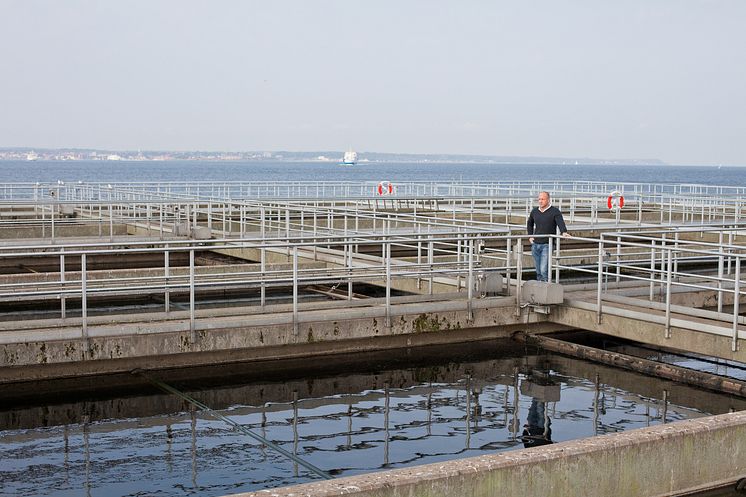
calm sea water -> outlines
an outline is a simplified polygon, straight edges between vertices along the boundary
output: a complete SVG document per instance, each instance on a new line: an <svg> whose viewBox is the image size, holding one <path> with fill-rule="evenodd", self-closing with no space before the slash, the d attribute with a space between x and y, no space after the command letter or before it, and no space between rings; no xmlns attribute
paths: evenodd
<svg viewBox="0 0 746 497"><path fill-rule="evenodd" d="M229 162L173 161L162 162L64 161L54 162L0 161L0 182L22 182L89 181L93 182L174 181L353 181L485 181L546 179L612 181L658 183L692 183L734 186L746 186L746 167L643 166L577 165L475 164L453 163L365 163L354 166L341 166L335 163L313 162Z"/></svg>

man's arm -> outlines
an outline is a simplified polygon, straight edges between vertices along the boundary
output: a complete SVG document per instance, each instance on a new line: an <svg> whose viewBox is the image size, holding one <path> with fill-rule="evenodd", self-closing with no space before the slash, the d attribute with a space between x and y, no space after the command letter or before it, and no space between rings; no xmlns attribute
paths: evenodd
<svg viewBox="0 0 746 497"><path fill-rule="evenodd" d="M534 211L532 210L529 215L527 221L527 233L528 235L533 235L534 233L534 228L535 222L533 217ZM535 237L531 236L529 238L529 242L533 243Z"/></svg>
<svg viewBox="0 0 746 497"><path fill-rule="evenodd" d="M562 213L557 208L557 212L555 216L555 222L560 232L563 236L569 236L565 222Z"/></svg>

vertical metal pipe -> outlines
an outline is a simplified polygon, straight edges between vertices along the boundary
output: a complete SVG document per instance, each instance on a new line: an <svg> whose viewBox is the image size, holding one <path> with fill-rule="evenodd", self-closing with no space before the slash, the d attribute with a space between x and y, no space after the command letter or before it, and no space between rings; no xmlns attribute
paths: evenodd
<svg viewBox="0 0 746 497"><path fill-rule="evenodd" d="M262 206L260 209L260 235L263 240L265 236L265 208Z"/></svg>
<svg viewBox="0 0 746 497"><path fill-rule="evenodd" d="M621 237L617 235L616 240L616 267L615 274L616 272L615 281L618 284L620 281L621 264L620 266L621 258Z"/></svg>
<svg viewBox="0 0 746 497"><path fill-rule="evenodd" d="M299 286L298 277L298 247L293 245L292 252L293 282L293 333L296 337L298 334L298 284Z"/></svg>
<svg viewBox="0 0 746 497"><path fill-rule="evenodd" d="M561 242L561 238L558 237L556 240L556 245L555 266L554 264L555 270L555 276L554 280L556 283L560 283L560 254Z"/></svg>
<svg viewBox="0 0 746 497"><path fill-rule="evenodd" d="M664 269L666 264L666 249L667 245L666 240L666 235L664 234L661 239L660 262L659 295L662 295L665 283L666 274Z"/></svg>
<svg viewBox="0 0 746 497"><path fill-rule="evenodd" d="M547 256L547 280L550 284L553 281L552 276L552 266L553 268L552 261L553 251L554 239L549 236L548 245L549 252Z"/></svg>
<svg viewBox="0 0 746 497"><path fill-rule="evenodd" d="M417 228L417 269L417 290L421 289L422 281L422 266L421 268L422 260L422 243L420 235L419 237L420 226L418 223Z"/></svg>
<svg viewBox="0 0 746 497"><path fill-rule="evenodd" d="M649 301L653 302L654 294L654 287L656 279L655 275L656 259L656 250L655 248L656 244L655 240L651 240L650 270L649 287Z"/></svg>
<svg viewBox="0 0 746 497"><path fill-rule="evenodd" d="M678 230L674 232L674 248L677 249L679 248L679 232ZM678 257L673 258L673 272L674 274L678 273ZM678 251L676 254L678 255Z"/></svg>
<svg viewBox="0 0 746 497"><path fill-rule="evenodd" d="M207 227L212 231L213 210L213 205L211 201L208 201L207 206Z"/></svg>
<svg viewBox="0 0 746 497"><path fill-rule="evenodd" d="M474 287L473 266L474 244L474 238L469 239L468 248L469 252L468 255L468 259L467 296L468 301L467 303L468 311L467 318L469 322L473 322L473 293Z"/></svg>
<svg viewBox="0 0 746 497"><path fill-rule="evenodd" d="M346 244L347 252L347 265L346 263L348 269L347 273L348 283L348 300L350 301L352 300L353 292L352 269L353 264L352 253L353 247L351 243Z"/></svg>
<svg viewBox="0 0 746 497"><path fill-rule="evenodd" d="M456 273L457 291L461 293L461 272L462 250L462 235L457 233L457 242Z"/></svg>
<svg viewBox="0 0 746 497"><path fill-rule="evenodd" d="M386 282L386 321L385 326L390 328L391 324L391 253L391 245L387 239L383 239L385 250L386 255L385 258Z"/></svg>
<svg viewBox="0 0 746 497"><path fill-rule="evenodd" d="M285 231L286 239L288 239L289 241L290 235L290 209L286 207L285 212Z"/></svg>
<svg viewBox="0 0 746 497"><path fill-rule="evenodd" d="M61 247L60 252L60 276L61 290L64 292L65 288L65 262L64 247ZM64 319L66 318L66 298L63 292L60 299L61 309L61 318Z"/></svg>
<svg viewBox="0 0 746 497"><path fill-rule="evenodd" d="M718 269L718 276L717 274L718 281L717 312L721 313L723 309L723 298L722 283L724 267L724 260L722 243L723 241L723 234L722 229L719 233L719 242Z"/></svg>
<svg viewBox="0 0 746 497"><path fill-rule="evenodd" d="M314 241L313 250L313 255L314 261L317 260L317 242L316 238L317 232L317 218L318 202L314 203L313 216L313 236L314 234L313 243ZM318 188L317 193L318 195Z"/></svg>
<svg viewBox="0 0 746 497"><path fill-rule="evenodd" d="M740 288L741 266L741 257L737 255L735 262L734 296L733 305L733 326L732 349L733 353L737 351L738 341L738 326L740 307Z"/></svg>
<svg viewBox="0 0 746 497"><path fill-rule="evenodd" d="M245 230L244 226L245 212L245 205L243 204L239 204L239 238L243 239Z"/></svg>
<svg viewBox="0 0 746 497"><path fill-rule="evenodd" d="M88 339L87 314L87 282L86 255L84 252L81 256L81 302L82 324L82 330L83 338L87 340Z"/></svg>
<svg viewBox="0 0 746 497"><path fill-rule="evenodd" d="M671 284L673 269L673 251L670 247L668 251L666 275L666 290L665 313L665 337L670 339L671 335L670 325L671 303Z"/></svg>
<svg viewBox="0 0 746 497"><path fill-rule="evenodd" d="M164 309L166 313L170 312L170 291L169 287L170 283L170 258L169 251L165 249L164 254Z"/></svg>
<svg viewBox="0 0 746 497"><path fill-rule="evenodd" d="M428 294L431 295L433 294L434 266L433 268L434 253L433 255L434 248L434 244L431 239L428 243L428 251L427 260L429 276L428 281Z"/></svg>
<svg viewBox="0 0 746 497"><path fill-rule="evenodd" d="M602 236L599 242L598 250L597 279L597 324L601 324L602 316L602 296L603 274L604 241Z"/></svg>
<svg viewBox="0 0 746 497"><path fill-rule="evenodd" d="M190 249L189 254L189 291L190 295L189 299L190 317L190 323L191 343L194 344L196 336L195 331L195 266L194 249Z"/></svg>
<svg viewBox="0 0 746 497"><path fill-rule="evenodd" d="M523 241L522 237L517 239L516 249L514 252L516 259L516 316L520 316L521 297L522 275L523 251Z"/></svg>
<svg viewBox="0 0 746 497"><path fill-rule="evenodd" d="M260 286L260 306L264 308L266 301L266 284L265 280L266 264L266 251L263 245L260 249L260 279L261 277Z"/></svg>

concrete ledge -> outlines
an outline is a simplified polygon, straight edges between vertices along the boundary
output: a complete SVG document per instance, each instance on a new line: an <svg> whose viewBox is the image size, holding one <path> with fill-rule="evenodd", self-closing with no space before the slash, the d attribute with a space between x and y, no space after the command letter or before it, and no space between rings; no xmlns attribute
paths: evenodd
<svg viewBox="0 0 746 497"><path fill-rule="evenodd" d="M746 412L739 412L663 425L534 448L375 473L236 495L243 497L327 497L343 495L378 497L422 496L426 497L475 496L570 496L583 495L606 496L646 496L675 495L690 490L707 488L709 483L734 482L746 473Z"/></svg>

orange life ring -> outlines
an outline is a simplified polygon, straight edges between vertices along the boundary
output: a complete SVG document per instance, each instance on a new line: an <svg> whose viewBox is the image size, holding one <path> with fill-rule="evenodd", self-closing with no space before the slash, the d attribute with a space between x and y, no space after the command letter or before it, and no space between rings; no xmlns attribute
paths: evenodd
<svg viewBox="0 0 746 497"><path fill-rule="evenodd" d="M392 183L388 181L383 181L378 183L376 191L379 196L389 195L393 194L394 188Z"/></svg>

